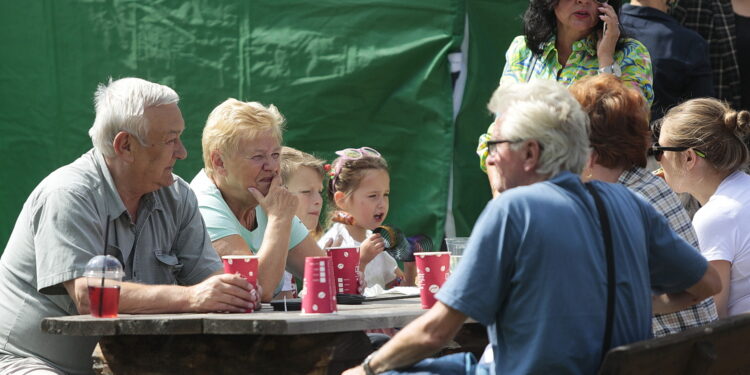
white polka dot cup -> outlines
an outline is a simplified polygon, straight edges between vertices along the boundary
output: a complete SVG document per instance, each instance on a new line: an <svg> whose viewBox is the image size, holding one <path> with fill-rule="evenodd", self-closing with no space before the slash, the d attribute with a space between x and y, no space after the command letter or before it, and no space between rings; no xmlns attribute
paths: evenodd
<svg viewBox="0 0 750 375"><path fill-rule="evenodd" d="M328 256L322 257L307 257L305 260L304 277L303 282L306 292L302 299L302 305L301 309L303 314L335 313L337 311L334 269L332 258Z"/></svg>
<svg viewBox="0 0 750 375"><path fill-rule="evenodd" d="M334 270L333 269L336 293L355 294L359 294L358 289L358 279L357 272L359 268L359 263L360 259L359 252L359 248L353 247L333 247L326 249L327 253L332 259Z"/></svg>
<svg viewBox="0 0 750 375"><path fill-rule="evenodd" d="M233 274L237 274L247 280L252 285L257 288L258 283L257 279L258 275L259 256L241 255L229 255L227 256L222 256L222 260L225 273ZM247 309L246 312L252 312L254 309Z"/></svg>
<svg viewBox="0 0 750 375"><path fill-rule="evenodd" d="M421 304L423 309L429 309L436 303L435 294L437 294L450 273L450 252L418 252L414 254L416 262L418 287L420 291Z"/></svg>

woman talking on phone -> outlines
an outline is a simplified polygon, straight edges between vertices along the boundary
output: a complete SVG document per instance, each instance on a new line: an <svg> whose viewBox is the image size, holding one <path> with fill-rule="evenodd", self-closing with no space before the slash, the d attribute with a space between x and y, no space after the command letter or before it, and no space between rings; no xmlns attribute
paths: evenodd
<svg viewBox="0 0 750 375"><path fill-rule="evenodd" d="M535 79L554 80L568 85L585 76L599 74L612 74L633 85L644 95L650 105L653 100L652 75L652 67L648 51L639 41L622 36L618 18L620 0L611 0L607 2L600 2L592 0L530 0L529 5L523 16L524 34L516 37L506 52L506 62L500 82L500 86L507 82L525 82ZM486 170L485 166L487 133L480 137L478 152L482 169Z"/></svg>

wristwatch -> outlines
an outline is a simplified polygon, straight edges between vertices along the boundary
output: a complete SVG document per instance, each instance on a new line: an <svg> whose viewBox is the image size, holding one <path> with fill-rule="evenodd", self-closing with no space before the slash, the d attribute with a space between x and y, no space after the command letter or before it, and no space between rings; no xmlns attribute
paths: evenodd
<svg viewBox="0 0 750 375"><path fill-rule="evenodd" d="M612 74L616 76L617 77L621 77L622 74L620 66L615 62L614 61L611 65L600 67L598 71L599 71L600 75L602 73Z"/></svg>
<svg viewBox="0 0 750 375"><path fill-rule="evenodd" d="M368 355L364 360L361 365L366 375L376 375L375 373L370 366L370 362L377 352L378 351L375 351Z"/></svg>

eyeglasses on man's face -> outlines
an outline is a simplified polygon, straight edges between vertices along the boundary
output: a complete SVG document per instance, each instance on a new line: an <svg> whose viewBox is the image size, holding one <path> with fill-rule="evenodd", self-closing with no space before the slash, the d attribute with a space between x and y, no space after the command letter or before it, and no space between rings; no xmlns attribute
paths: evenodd
<svg viewBox="0 0 750 375"><path fill-rule="evenodd" d="M691 149L691 147L681 146L669 147L671 146L660 146L657 142L649 149L649 153L654 156L655 160L660 162L662 158L664 151L681 152ZM707 157L705 153L697 149L693 149L697 156L703 158Z"/></svg>
<svg viewBox="0 0 750 375"><path fill-rule="evenodd" d="M496 140L490 140L486 141L488 152L489 155L493 155L496 154L498 146L499 145L503 143L516 143L524 141L522 140L513 140L500 139Z"/></svg>

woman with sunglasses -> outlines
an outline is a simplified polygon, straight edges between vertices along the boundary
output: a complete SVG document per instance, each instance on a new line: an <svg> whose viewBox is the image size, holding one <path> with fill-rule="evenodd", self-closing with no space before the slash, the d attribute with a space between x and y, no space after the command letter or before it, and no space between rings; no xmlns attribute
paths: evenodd
<svg viewBox="0 0 750 375"><path fill-rule="evenodd" d="M734 111L724 102L711 98L702 98L687 101L669 110L665 116L661 125L658 144L653 147L655 157L661 164L666 182L677 192L688 192L703 205L695 214L693 221L702 253L719 272L724 287L720 293L714 296L720 318L750 312L750 187L750 176L741 170L746 167L750 157L745 141L750 133L750 111Z"/></svg>
<svg viewBox="0 0 750 375"><path fill-rule="evenodd" d="M602 75L582 79L571 86L570 90L590 118L591 128L589 138L593 150L587 166L583 174L583 181L594 179L607 182L623 184L644 198L658 211L666 217L671 228L687 242L697 249L699 244L689 216L681 204L677 196L663 180L645 169L647 152L651 142L651 136L649 128L649 110L643 97L638 91L628 86L612 75ZM654 298L653 336L661 336L682 331L689 328L706 324L718 318L715 304L712 297L698 303L693 302L672 306L662 305L660 299Z"/></svg>
<svg viewBox="0 0 750 375"><path fill-rule="evenodd" d="M622 37L618 16L620 0L601 1L589 0L531 0L523 18L524 34L515 38L506 52L505 65L499 85L509 82L527 82L533 79L555 80L567 86L586 76L600 74L611 74L617 76L637 89L647 98L649 106L653 100L652 69L649 53L643 45L635 39ZM477 152L480 157L480 167L486 171L487 151L485 141L489 139L490 129L480 137Z"/></svg>

